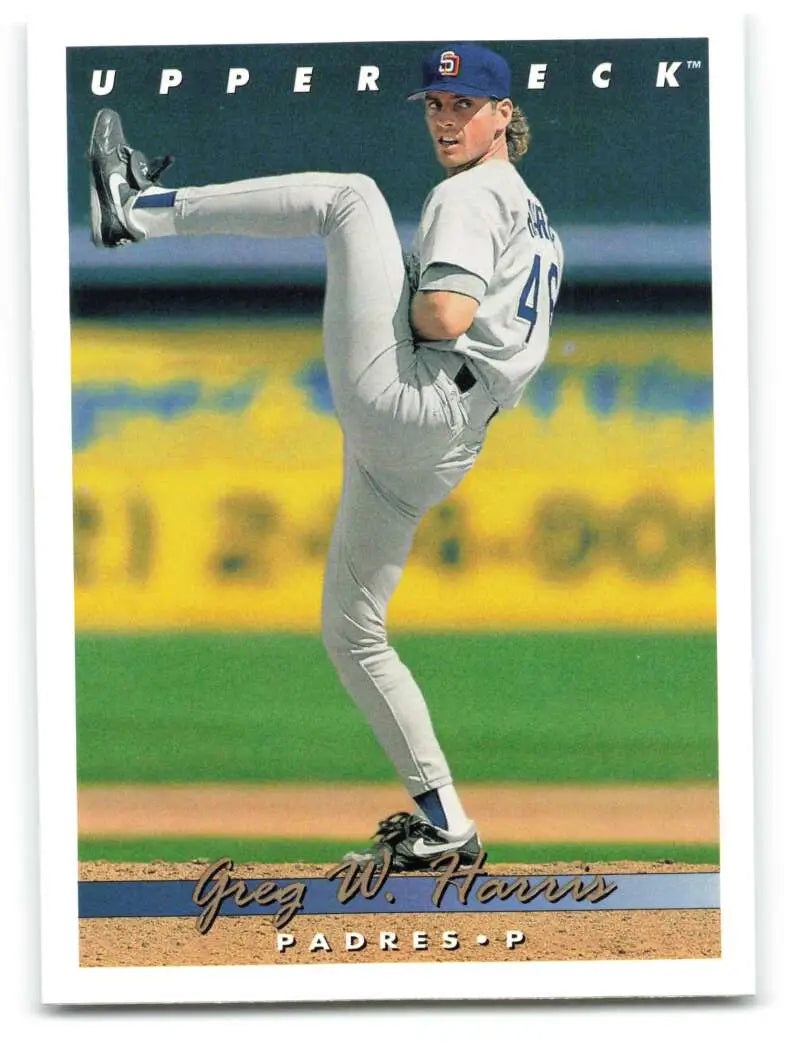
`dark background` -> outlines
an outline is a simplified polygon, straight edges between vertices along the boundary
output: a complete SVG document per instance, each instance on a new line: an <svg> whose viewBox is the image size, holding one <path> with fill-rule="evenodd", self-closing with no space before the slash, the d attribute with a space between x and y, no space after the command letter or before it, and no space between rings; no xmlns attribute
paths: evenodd
<svg viewBox="0 0 800 1047"><path fill-rule="evenodd" d="M440 177L423 123L421 104L406 102L405 95L420 85L420 58L428 49L426 44L359 44L73 49L69 53L70 217L73 224L87 221L85 152L94 111L106 104L119 111L131 142L151 154L174 153L179 161L170 176L174 184L197 184L300 170L362 171L376 178L398 220L415 220L425 194ZM514 43L495 45L511 64L515 98L532 123L533 144L520 169L546 205L555 224L622 222L672 223L709 221L707 41L615 41ZM658 61L685 61L677 74L681 88L654 88ZM93 96L90 90L92 69L117 69L115 87L110 96ZM361 64L380 66L379 92L355 90ZM251 81L232 95L225 94L228 67L248 67ZM181 68L184 82L166 95L158 94L161 68ZM592 69L601 61L613 61L612 86L598 90L591 82ZM314 66L312 90L307 94L293 92L295 66ZM547 86L542 90L527 89L529 64L547 62ZM700 70L686 68L689 59L702 61Z"/></svg>
<svg viewBox="0 0 800 1047"><path fill-rule="evenodd" d="M247 302L265 281L278 291L271 304L301 308L303 295L318 298L325 280L320 251L308 246L291 265L286 245L254 275L252 257L227 250L224 262L195 241L190 256L178 241L144 245L154 258L93 250L88 242L87 146L94 113L106 105L119 111L129 142L151 156L171 153L178 158L163 180L169 186L204 184L299 170L361 171L373 177L384 192L405 243L409 239L426 195L441 177L425 128L420 104L404 100L420 83L421 59L431 45L417 42L258 46L82 48L68 51L69 210L75 314L103 313L109 303L93 292L114 282L119 291L116 309L135 299L142 310L169 285L172 309L204 295L203 285L214 281L216 307ZM510 61L515 98L532 124L532 146L518 169L543 202L564 243L567 261L560 311L580 312L629 307L655 312L709 309L709 203L708 52L705 39L490 43ZM680 61L678 89L654 86L660 61ZM117 70L113 92L101 97L91 93L92 70ZM380 66L379 91L356 91L360 65ZM251 80L232 95L225 94L229 67L247 67ZM164 96L158 93L162 68L180 68L184 82ZM605 60L613 62L611 87L599 90L590 81L594 67ZM548 63L546 88L534 91L527 87L530 64ZM313 66L312 91L296 94L293 89L296 66Z"/></svg>

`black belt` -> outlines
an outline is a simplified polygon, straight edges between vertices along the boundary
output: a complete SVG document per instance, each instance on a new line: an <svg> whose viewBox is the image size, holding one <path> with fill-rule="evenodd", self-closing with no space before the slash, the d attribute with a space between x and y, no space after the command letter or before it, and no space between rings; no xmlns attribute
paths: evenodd
<svg viewBox="0 0 800 1047"><path fill-rule="evenodd" d="M454 377L454 382L461 393L465 393L474 387L477 383L477 379L465 362ZM498 413L500 407L496 407L487 420L487 425Z"/></svg>
<svg viewBox="0 0 800 1047"><path fill-rule="evenodd" d="M460 392L465 393L475 386L477 381L476 377L469 368L465 362L454 377L454 381Z"/></svg>

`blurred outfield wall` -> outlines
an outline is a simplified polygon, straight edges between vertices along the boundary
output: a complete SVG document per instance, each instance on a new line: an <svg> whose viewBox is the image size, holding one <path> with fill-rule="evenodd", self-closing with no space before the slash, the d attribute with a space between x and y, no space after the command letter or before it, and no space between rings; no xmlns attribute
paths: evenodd
<svg viewBox="0 0 800 1047"><path fill-rule="evenodd" d="M194 326L118 326L76 322L73 327L73 413L77 629L122 630L177 628L317 630L325 554L340 484L341 435L331 410L318 325L240 325L227 321ZM564 319L556 325L548 359L519 408L495 420L477 467L446 503L425 517L410 562L390 609L390 625L408 629L713 628L715 609L711 335L707 322L698 317L688 321L631 320L627 325Z"/></svg>

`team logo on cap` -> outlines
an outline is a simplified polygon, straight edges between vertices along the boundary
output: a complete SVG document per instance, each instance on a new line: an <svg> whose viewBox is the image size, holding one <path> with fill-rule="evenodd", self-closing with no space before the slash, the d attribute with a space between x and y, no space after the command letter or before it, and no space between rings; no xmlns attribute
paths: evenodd
<svg viewBox="0 0 800 1047"><path fill-rule="evenodd" d="M443 76L450 76L454 77L458 75L460 67L461 57L455 52L451 50L440 53L439 74Z"/></svg>

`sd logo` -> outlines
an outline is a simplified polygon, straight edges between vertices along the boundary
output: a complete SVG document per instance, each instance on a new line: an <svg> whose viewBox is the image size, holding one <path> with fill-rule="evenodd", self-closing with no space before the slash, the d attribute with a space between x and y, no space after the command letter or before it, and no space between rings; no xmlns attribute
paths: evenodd
<svg viewBox="0 0 800 1047"><path fill-rule="evenodd" d="M439 73L443 76L457 76L460 68L460 56L453 51L445 51L440 55Z"/></svg>

